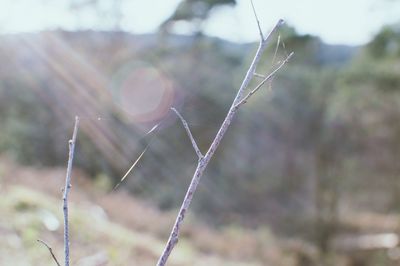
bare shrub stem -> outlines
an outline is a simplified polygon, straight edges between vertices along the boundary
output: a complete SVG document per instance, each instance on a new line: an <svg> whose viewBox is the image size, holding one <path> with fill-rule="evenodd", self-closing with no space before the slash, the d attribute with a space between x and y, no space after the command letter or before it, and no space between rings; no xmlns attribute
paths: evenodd
<svg viewBox="0 0 400 266"><path fill-rule="evenodd" d="M69 150L69 154L65 184L63 196L63 201L64 223L64 248L65 262L65 266L69 266L69 259L70 255L69 248L69 236L68 213L68 196L71 186L71 176L73 160L74 156L74 152L76 141L79 123L79 118L75 116L75 124L72 139L68 141Z"/></svg>
<svg viewBox="0 0 400 266"><path fill-rule="evenodd" d="M268 35L264 39L260 26L257 16L256 15L257 24L260 31L260 42L257 51L251 64L248 70L228 112L221 126L209 148L206 154L202 157L200 151L190 132L189 128L186 122L178 112L173 109L177 114L181 120L192 142L194 148L199 157L199 160L195 171L182 204L163 252L158 261L157 266L165 266L168 258L178 241L180 228L198 185L205 169L220 143L224 135L231 123L239 107L247 101L249 97L255 93L258 89L275 75L290 58L293 53L288 56L279 66L263 79L256 88L252 90L245 96L243 96L246 89L255 75L255 71L269 40L278 27L283 24L283 20L279 20ZM255 14L254 5L253 10Z"/></svg>

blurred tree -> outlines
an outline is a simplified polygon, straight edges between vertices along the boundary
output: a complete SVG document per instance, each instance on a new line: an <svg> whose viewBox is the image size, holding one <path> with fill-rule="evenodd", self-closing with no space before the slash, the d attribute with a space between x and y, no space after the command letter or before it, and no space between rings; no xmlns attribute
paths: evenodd
<svg viewBox="0 0 400 266"><path fill-rule="evenodd" d="M395 26L387 26L382 29L371 42L367 46L367 52L376 58L382 58L390 56L400 57L400 24Z"/></svg>
<svg viewBox="0 0 400 266"><path fill-rule="evenodd" d="M174 24L179 21L184 21L194 24L194 33L201 33L201 28L202 22L208 18L212 10L217 7L225 5L235 5L237 0L182 0L177 7L173 14L169 17L161 24L160 28L165 31L169 31Z"/></svg>
<svg viewBox="0 0 400 266"><path fill-rule="evenodd" d="M79 26L87 26L83 24L83 18L89 14L94 12L94 15L99 24L103 26L112 30L121 30L121 22L123 18L122 11L122 4L124 0L71 0L69 3L69 7L72 12L76 15L78 22Z"/></svg>
<svg viewBox="0 0 400 266"><path fill-rule="evenodd" d="M347 124L352 133L352 142L359 148L355 159L356 163L353 167L351 179L354 184L348 189L357 189L374 191L375 196L381 194L388 198L391 194L392 199L387 201L384 205L379 205L377 198L361 199L370 209L373 205L378 210L399 210L400 202L400 184L399 175L400 169L397 161L400 156L400 147L399 143L400 133L400 67L400 33L398 26L384 27L363 50L343 74L339 83L340 90L336 100L337 109L341 116L347 120Z"/></svg>

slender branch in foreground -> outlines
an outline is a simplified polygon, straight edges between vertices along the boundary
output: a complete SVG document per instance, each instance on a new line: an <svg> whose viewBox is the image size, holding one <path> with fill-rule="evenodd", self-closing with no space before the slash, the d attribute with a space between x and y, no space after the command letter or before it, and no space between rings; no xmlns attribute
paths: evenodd
<svg viewBox="0 0 400 266"><path fill-rule="evenodd" d="M37 239L37 243L38 242L44 245L49 251L53 259L58 266L61 266L53 252L51 247L44 241L40 239Z"/></svg>
<svg viewBox="0 0 400 266"><path fill-rule="evenodd" d="M75 124L72 139L68 141L69 147L69 156L67 168L63 198L64 225L64 248L65 262L65 266L69 266L69 259L70 255L69 250L69 236L68 213L68 197L69 191L71 187L71 176L73 160L74 156L74 152L76 141L79 123L79 117L75 116Z"/></svg>
<svg viewBox="0 0 400 266"><path fill-rule="evenodd" d="M238 91L236 96L221 126L203 159L198 161L198 163L180 209L166 245L157 263L157 266L162 266L166 265L168 258L178 241L180 229L180 227L184 219L192 200L203 173L225 134L242 102L244 92L250 83L254 75L256 68L267 45L269 39L279 26L283 24L283 20L279 20L277 24L273 28L266 38L261 38L258 49ZM274 70L273 74L274 74L281 68ZM265 84L265 81L261 83Z"/></svg>
<svg viewBox="0 0 400 266"><path fill-rule="evenodd" d="M204 156L201 152L191 132L187 122L186 121L182 116L175 108L171 108L171 110L175 112L176 114L180 119L191 141L193 147L200 161Z"/></svg>
<svg viewBox="0 0 400 266"><path fill-rule="evenodd" d="M291 52L282 62L279 66L275 69L267 76L252 90L241 100L233 107L237 108L241 105L247 102L247 100L261 88L265 83L273 78L276 74L290 59L294 54L294 52Z"/></svg>

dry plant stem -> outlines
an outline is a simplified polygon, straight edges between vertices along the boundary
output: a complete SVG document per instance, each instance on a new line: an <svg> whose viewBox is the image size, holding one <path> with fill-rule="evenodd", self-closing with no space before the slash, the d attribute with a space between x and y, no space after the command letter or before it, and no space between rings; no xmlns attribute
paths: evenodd
<svg viewBox="0 0 400 266"><path fill-rule="evenodd" d="M199 160L197 166L190 184L178 214L167 243L158 261L157 266L165 266L168 258L176 244L177 244L181 225L185 217L185 215L189 207L202 175L210 160L215 152L234 117L239 107L237 104L241 101L245 90L248 86L254 75L257 66L270 38L279 26L283 24L283 20L279 20L277 24L273 28L266 38L261 38L257 51L232 104L221 126L207 152L203 158Z"/></svg>
<svg viewBox="0 0 400 266"><path fill-rule="evenodd" d="M58 266L61 266L53 252L51 247L44 241L40 239L37 239L37 241L45 246L49 251L53 259Z"/></svg>
<svg viewBox="0 0 400 266"><path fill-rule="evenodd" d="M68 141L69 147L69 154L65 184L63 198L64 225L64 248L65 262L65 266L69 266L69 259L70 255L69 250L69 237L68 214L68 197L69 191L71 187L71 176L75 145L76 141L79 122L79 118L75 116L75 124L72 139Z"/></svg>

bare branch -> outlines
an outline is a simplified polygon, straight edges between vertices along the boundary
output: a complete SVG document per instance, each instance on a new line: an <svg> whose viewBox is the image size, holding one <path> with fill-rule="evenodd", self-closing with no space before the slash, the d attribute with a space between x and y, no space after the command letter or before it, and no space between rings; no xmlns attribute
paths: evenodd
<svg viewBox="0 0 400 266"><path fill-rule="evenodd" d="M202 159L204 156L201 152L192 134L187 122L186 121L182 116L176 109L172 107L171 110L175 112L176 114L180 119L191 141L193 147L199 159Z"/></svg>
<svg viewBox="0 0 400 266"><path fill-rule="evenodd" d="M232 122L235 115L238 109L238 103L240 103L244 93L254 76L256 68L267 45L268 41L277 28L283 24L283 20L279 20L277 24L273 28L266 38L261 39L257 51L249 68L227 114L207 152L204 156L202 160L199 160L191 181L179 211L166 245L157 263L157 266L164 266L167 262L168 258L178 241L179 237L180 227L184 219L193 198L195 192L202 176L209 162L214 154L227 130ZM263 79L264 83L267 79Z"/></svg>
<svg viewBox="0 0 400 266"><path fill-rule="evenodd" d="M254 0L250 0L251 2L251 4L253 11L257 24L261 40L264 41L264 38L262 30L260 24L255 8L253 1Z"/></svg>
<svg viewBox="0 0 400 266"><path fill-rule="evenodd" d="M69 191L71 187L71 176L73 160L74 156L74 152L76 141L79 123L79 117L75 116L75 124L72 139L68 141L69 147L69 156L66 175L64 192L63 197L64 224L64 248L65 262L65 266L69 266L69 259L70 255L69 250L69 236L68 213L68 197Z"/></svg>
<svg viewBox="0 0 400 266"><path fill-rule="evenodd" d="M251 91L241 100L233 107L237 108L241 105L247 102L248 99L262 87L265 83L273 78L276 74L290 59L294 54L294 52L291 52L282 63L267 76L265 77L263 81L262 81Z"/></svg>
<svg viewBox="0 0 400 266"><path fill-rule="evenodd" d="M49 251L53 259L58 266L61 266L53 252L51 247L44 241L40 239L37 239L37 243L38 242L44 245Z"/></svg>

